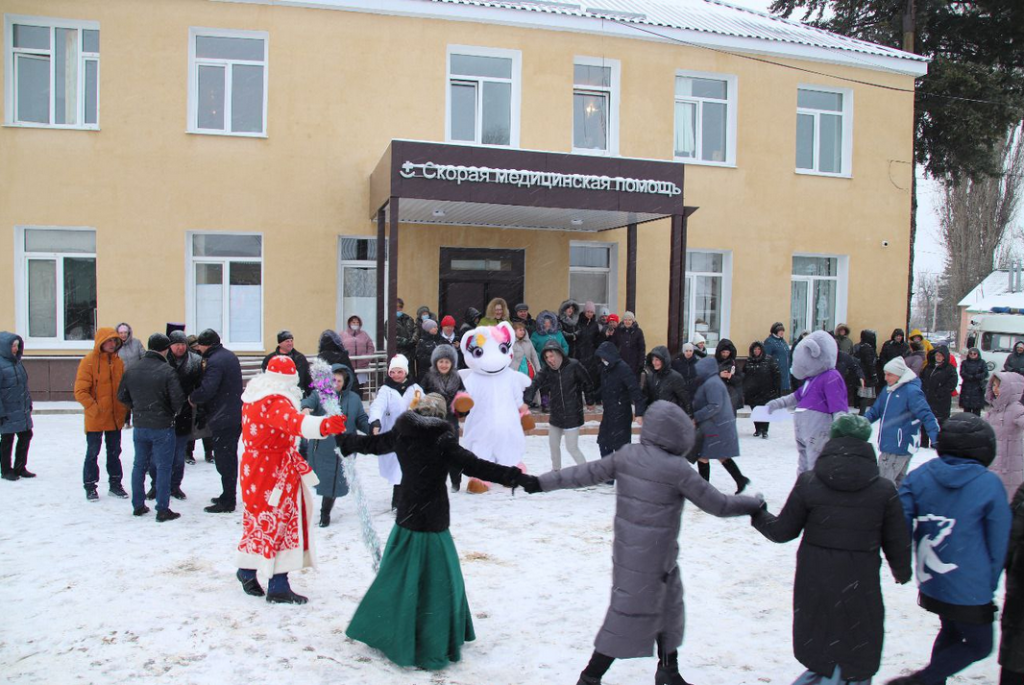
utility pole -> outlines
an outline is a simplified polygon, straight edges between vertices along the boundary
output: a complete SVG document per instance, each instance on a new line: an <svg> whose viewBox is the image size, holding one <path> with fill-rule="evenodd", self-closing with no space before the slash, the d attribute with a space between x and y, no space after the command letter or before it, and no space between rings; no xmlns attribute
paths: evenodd
<svg viewBox="0 0 1024 685"><path fill-rule="evenodd" d="M908 274L907 306L906 317L908 325L910 320L914 290L914 250L917 230L916 213L918 205L916 193L917 188L916 173L917 164L916 159L916 150L917 140L915 131L911 163L911 209L909 239ZM906 0L906 4L902 22L903 30L903 51L911 53L916 53L916 11L915 0Z"/></svg>

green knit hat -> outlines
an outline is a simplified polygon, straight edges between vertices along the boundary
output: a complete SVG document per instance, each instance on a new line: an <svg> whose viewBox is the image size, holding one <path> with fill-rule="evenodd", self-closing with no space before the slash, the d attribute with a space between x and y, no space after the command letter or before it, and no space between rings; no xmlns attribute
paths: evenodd
<svg viewBox="0 0 1024 685"><path fill-rule="evenodd" d="M872 430L870 422L862 416L850 414L844 414L835 420L830 427L830 438L848 437L852 437L866 442L870 440Z"/></svg>

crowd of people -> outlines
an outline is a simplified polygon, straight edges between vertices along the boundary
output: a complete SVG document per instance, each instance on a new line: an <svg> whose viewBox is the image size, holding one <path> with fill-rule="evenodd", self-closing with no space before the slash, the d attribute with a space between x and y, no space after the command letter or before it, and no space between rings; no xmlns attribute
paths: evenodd
<svg viewBox="0 0 1024 685"><path fill-rule="evenodd" d="M288 584L288 572L313 564L311 487L321 496L319 525L329 526L335 501L350 491L338 454L376 453L381 474L392 484L396 525L380 573L349 628L350 636L381 647L395 663L437 669L454 660L473 632L463 585L443 601L421 587L399 610L397 631L382 626L379 612L393 610L394 580L408 569L442 565L446 584L463 582L448 529L447 482L457 493L463 473L533 493L614 482L618 499L613 601L579 685L597 685L614 660L658 654L657 684L687 685L678 668L683 606L677 542L685 499L718 516L751 516L755 529L780 544L802 536L794 588L794 652L807 670L798 685L867 684L880 666L884 628L878 554L883 552L898 584L917 578L921 607L941 617L941 628L927 667L889 682L895 685L936 685L992 652L995 590L1004 567L1008 573L1000 653L1001 685L1024 684L1024 555L1016 553L1024 539L1024 343L1017 343L1002 370L991 373L976 347L958 364L945 346L934 347L919 331L896 329L878 350L875 331L863 330L855 344L846 325L799 335L791 345L779 322L740 359L733 341L721 338L712 350L700 333L674 353L661 345L649 350L633 312L618 315L570 300L533 316L525 302L511 308L499 298L464 313L463 324L422 307L410 318L399 298L395 356L387 361L387 377L367 409L361 396L374 346L357 315L347 318L345 331L324 330L315 356L329 368L326 386L313 378L310 360L296 349L292 333L282 330L258 377L245 386L239 360L210 328L193 337L174 325L140 343L127 323L97 330L93 348L79 363L73 394L83 408L86 446L82 480L87 500L97 502L103 447L109 496L131 500L132 515L144 517L154 499L157 523L176 520L170 500L184 500L183 478L198 441L220 476L221 492L204 511L215 514L235 512L240 480L245 514L237 577L246 593L282 603L306 603ZM459 421L474 404L464 402L465 332L508 322L515 336L507 346L513 372L524 374L522 402L547 412L552 471L538 477L485 460L459 445ZM768 419L754 422L754 435L767 440L773 412L795 410L799 476L783 509L774 516L761 498L741 495L751 481L739 469L738 410L764 406ZM20 335L0 331L0 464L4 481L35 477L27 468L33 411ZM419 652L419 611L431 605L458 635ZM579 446L580 428L600 404L599 458L589 461ZM122 485L121 434L130 424L135 451L128 493ZM709 485L712 461L718 461L736 483L736 495L724 495ZM939 456L907 474L913 453L931 444ZM268 537L258 521L269 517L286 535ZM562 442L576 465L562 469ZM641 426L640 443L631 446L634 423ZM870 441L874 422L878 422L877 451ZM270 578L265 592L256 573ZM951 414L955 396L963 413ZM239 439L245 443L240 474Z"/></svg>

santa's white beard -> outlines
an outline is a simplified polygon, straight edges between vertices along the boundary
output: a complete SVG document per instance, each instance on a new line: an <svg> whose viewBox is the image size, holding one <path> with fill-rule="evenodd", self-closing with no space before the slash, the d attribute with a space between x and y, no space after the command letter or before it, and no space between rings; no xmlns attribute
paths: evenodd
<svg viewBox="0 0 1024 685"><path fill-rule="evenodd" d="M288 377L277 374L264 372L258 375L249 381L241 397L244 403L257 402L270 396L279 395L288 399L298 409L303 396L298 384L298 377Z"/></svg>

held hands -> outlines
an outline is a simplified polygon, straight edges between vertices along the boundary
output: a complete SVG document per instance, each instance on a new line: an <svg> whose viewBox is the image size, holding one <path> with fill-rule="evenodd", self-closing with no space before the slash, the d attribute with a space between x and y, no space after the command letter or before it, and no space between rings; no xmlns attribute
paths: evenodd
<svg viewBox="0 0 1024 685"><path fill-rule="evenodd" d="M516 486L521 487L529 494L533 494L541 492L539 480L537 477L529 474L521 473L516 478Z"/></svg>
<svg viewBox="0 0 1024 685"><path fill-rule="evenodd" d="M346 417L343 415L336 415L326 418L320 425L320 432L322 436L335 435L345 433Z"/></svg>

